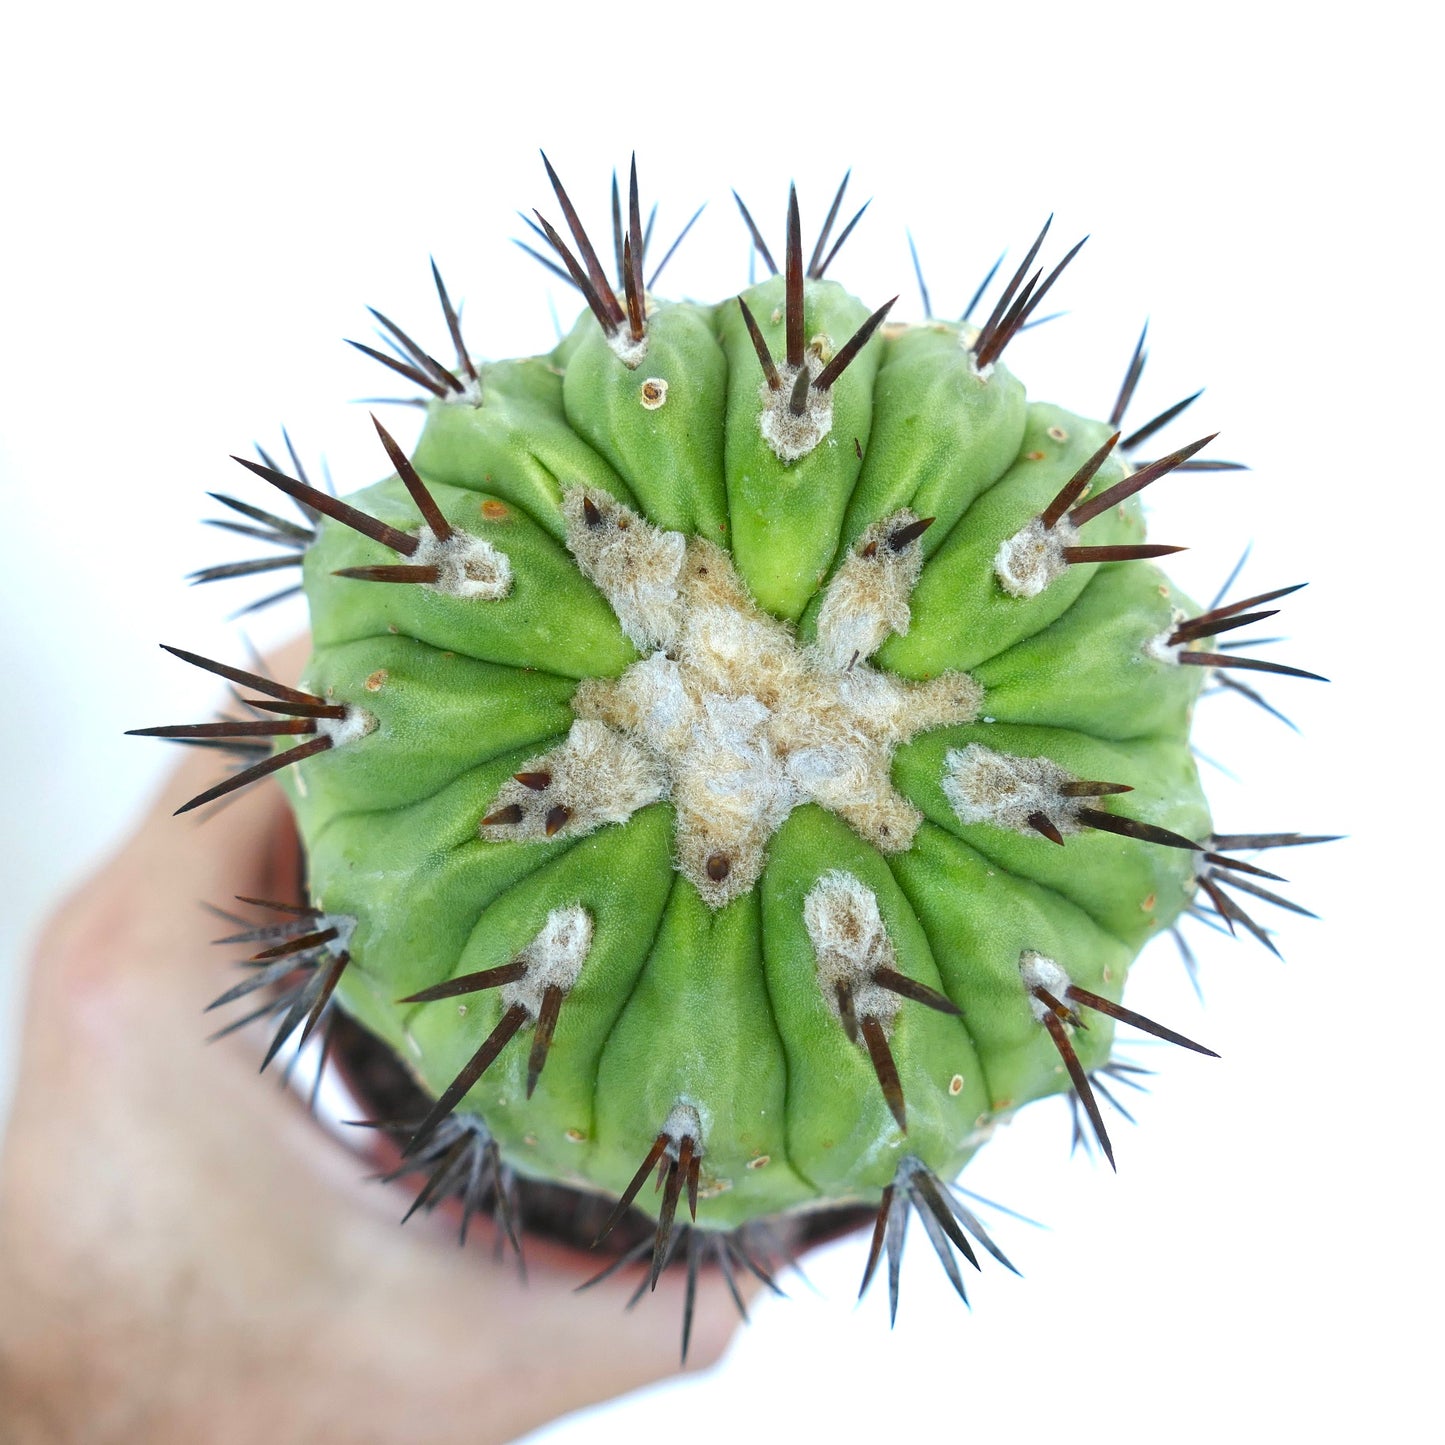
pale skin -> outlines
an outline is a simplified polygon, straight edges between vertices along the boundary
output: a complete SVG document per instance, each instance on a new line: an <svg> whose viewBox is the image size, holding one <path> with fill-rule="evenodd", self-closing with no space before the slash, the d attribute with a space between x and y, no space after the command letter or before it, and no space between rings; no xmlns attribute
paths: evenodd
<svg viewBox="0 0 1445 1445"><path fill-rule="evenodd" d="M420 1181L387 1185L365 1180L366 1166L320 1129L295 1094L256 1074L259 1043L249 1032L207 1047L203 1006L231 981L202 900L224 903L234 895L289 898L294 859L284 800L272 781L245 790L213 821L170 817L174 808L217 778L215 754L192 749L141 825L100 872L77 889L45 930L32 961L19 1082L0 1166L0 1441L7 1445L335 1442L497 1442L677 1372L682 1298L680 1271L663 1275L655 1296L624 1313L634 1274L579 1295L573 1289L599 1265L579 1253L527 1240L527 1283L509 1260L494 1261L489 1219L475 1222L467 1249L458 1251L453 1221L420 1214L398 1227ZM699 1290L688 1368L703 1368L720 1357L739 1321L720 1279L705 1276ZM290 678L300 658L292 654L274 674Z"/></svg>

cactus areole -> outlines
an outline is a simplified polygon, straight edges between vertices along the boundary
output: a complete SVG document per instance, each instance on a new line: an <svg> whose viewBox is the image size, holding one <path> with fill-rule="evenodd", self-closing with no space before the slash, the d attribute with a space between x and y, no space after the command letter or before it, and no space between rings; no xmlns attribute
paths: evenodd
<svg viewBox="0 0 1445 1445"><path fill-rule="evenodd" d="M538 213L541 259L583 293L582 318L548 355L474 362L440 277L435 278L456 361L445 365L377 312L389 351L363 348L423 390L426 422L411 457L377 424L395 475L340 501L267 458L242 464L300 504L300 521L222 496L278 554L198 574L208 580L299 564L315 646L299 688L183 652L177 655L254 690L250 720L143 729L232 748L239 767L188 808L274 772L287 790L304 847L310 897L250 919L241 939L263 945L227 1003L250 993L280 1018L274 1048L343 1011L389 1047L421 1092L396 1168L427 1173L423 1204L452 1195L508 1213L518 1179L565 1185L597 1200L604 1234L634 1209L650 1219L632 1258L656 1275L673 1257L766 1268L750 1227L848 1204L877 1212L868 1274L915 1209L961 1292L953 1251L998 1250L946 1181L1023 1104L1068 1090L1093 1142L1114 1159L1102 1116L1116 1022L1210 1052L1121 1004L1131 962L1148 941L1201 907L1269 942L1235 893L1266 897L1238 852L1312 840L1297 834L1215 835L1190 749L1190 720L1202 683L1249 669L1306 675L1215 642L1285 590L1201 611L1150 560L1178 549L1146 543L1138 492L1169 473L1232 465L1194 458L1211 437L1151 461L1147 442L1179 408L1129 434L1122 422L1143 362L1142 338L1112 416L1099 421L1029 397L1002 357L1064 267L1040 281L1036 242L986 318L895 324L825 275L837 200L806 268L794 197L780 273L744 209L767 279L714 305L664 300L647 281L634 168L628 209L615 205L615 272L603 265L553 173L569 242Z"/></svg>

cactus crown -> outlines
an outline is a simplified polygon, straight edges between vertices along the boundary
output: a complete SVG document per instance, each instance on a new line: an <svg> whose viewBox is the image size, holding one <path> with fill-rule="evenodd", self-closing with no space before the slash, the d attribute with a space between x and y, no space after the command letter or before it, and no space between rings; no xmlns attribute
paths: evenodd
<svg viewBox="0 0 1445 1445"><path fill-rule="evenodd" d="M187 805L191 809L276 772L287 785L308 859L309 899L235 936L263 946L226 1003L266 988L281 1019L270 1052L346 1012L393 1049L420 1101L393 1166L429 1173L417 1205L460 1197L463 1223L489 1199L514 1243L517 1191L558 1182L602 1199L604 1237L626 1219L648 1221L630 1251L654 1282L683 1239L687 1261L768 1270L757 1224L861 1205L876 1216L864 1286L887 1248L894 1308L903 1225L913 1207L962 1294L954 1253L1003 1255L945 1181L1024 1102L1066 1089L1112 1164L1100 1100L1130 1069L1110 1053L1116 1021L1203 1054L1210 1050L1122 1005L1125 975L1143 943L1204 908L1270 944L1237 895L1281 903L1238 852L1318 841L1298 834L1215 834L1188 747L1190 716L1202 682L1247 670L1313 676L1215 641L1294 588L1198 609L1152 566L1175 547L1145 542L1138 493L1170 474L1233 465L1197 457L1212 436L1151 460L1139 453L1188 401L1124 435L1145 338L1106 421L1028 399L1004 357L1083 243L1036 270L1047 223L979 326L964 318L893 325L826 276L861 209L832 241L846 176L805 267L797 194L790 194L782 271L738 201L768 278L716 306L661 300L651 278L634 162L625 210L614 180L615 277L608 274L555 171L547 168L571 243L538 211L539 261L577 287L587 310L550 355L481 364L471 356L441 274L432 269L456 364L443 364L378 312L386 350L353 343L428 394L426 427L412 456L376 423L394 477L342 501L268 458L237 461L300 507L298 522L229 496L218 499L281 554L202 571L203 582L301 564L316 649L300 688L172 648L176 655L252 691L246 719L140 730L230 747L243 766Z"/></svg>

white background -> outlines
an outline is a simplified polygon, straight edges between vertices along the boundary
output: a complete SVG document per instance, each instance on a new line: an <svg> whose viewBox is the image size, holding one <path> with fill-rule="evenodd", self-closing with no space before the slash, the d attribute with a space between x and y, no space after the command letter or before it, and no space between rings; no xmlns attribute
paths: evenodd
<svg viewBox="0 0 1445 1445"><path fill-rule="evenodd" d="M1191 545L1175 570L1205 596L1252 538L1245 592L1309 579L1287 606L1288 658L1336 680L1265 685L1304 737L1229 696L1201 708L1201 744L1242 780L1208 774L1221 828L1347 832L1350 840L1281 859L1294 896L1319 908L1324 922L1279 918L1283 965L1252 944L1205 938L1202 1014L1167 943L1140 968L1130 1001L1220 1049L1219 1063L1143 1047L1134 1055L1163 1070L1133 1127L1116 1124L1119 1177L1068 1156L1064 1105L1040 1105L984 1151L968 1182L1051 1225L1046 1233L1001 1220L996 1232L1028 1278L986 1270L961 1308L915 1230L898 1328L889 1336L883 1292L852 1308L862 1245L834 1249L813 1270L826 1295L763 1308L720 1371L555 1427L546 1441L778 1438L803 1425L834 1441L947 1429L948 1437L1032 1440L1427 1439L1426 1343L1439 1277L1434 1086L1440 1045L1435 682L1440 460L1437 116L1425 110L1427 43L1400 6L1021 7L933 20L895 3L882 24L831 6L758 7L730 18L668 19L661 8L537 7L527 21L486 6L53 7L7 23L0 290L0 472L7 544L0 576L3 664L0 967L16 980L28 937L58 892L118 837L171 757L123 728L204 712L211 688L155 649L160 638L212 655L243 656L227 613L259 592L244 581L187 592L184 572L245 553L198 524L208 490L251 490L225 454L291 434L349 490L384 470L359 397L394 390L338 337L369 339L367 302L444 348L425 263L435 253L482 355L513 355L549 345L548 291L569 320L575 303L512 245L518 206L554 211L535 148L545 146L587 217L605 234L607 176L635 148L665 241L703 199L708 207L662 289L714 298L744 283L748 245L727 189L739 187L779 253L787 179L796 178L810 236L846 166L874 205L833 270L872 304L902 291L895 317L919 314L903 232L915 232L938 313L956 312L1002 245L1019 254L1049 211L1058 213L1047 259L1093 234L1055 294L1071 315L1019 341L1008 358L1036 395L1095 412L1107 409L1143 317L1154 318L1137 419L1209 383L1172 445L1221 428L1215 453L1249 460L1247 474L1175 477L1154 489L1154 536ZM301 624L284 609L249 626L263 647ZM387 417L409 442L416 413Z"/></svg>

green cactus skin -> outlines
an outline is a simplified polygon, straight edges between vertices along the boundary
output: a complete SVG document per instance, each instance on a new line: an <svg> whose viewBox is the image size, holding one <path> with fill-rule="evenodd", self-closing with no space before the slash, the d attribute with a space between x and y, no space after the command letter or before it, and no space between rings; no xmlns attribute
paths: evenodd
<svg viewBox="0 0 1445 1445"><path fill-rule="evenodd" d="M510 1171L623 1200L661 1218L654 1275L684 1187L700 1233L843 1204L880 1205L880 1238L896 1193L932 1208L929 1178L951 1180L999 1123L1028 1102L1072 1088L1099 1124L1086 1076L1105 1066L1131 961L1191 905L1212 828L1187 738L1205 667L1180 665L1209 648L1211 619L1179 594L1149 561L1136 487L1184 458L1141 472L1114 445L1117 427L1029 399L997 356L1031 308L1000 309L984 328L934 320L893 327L835 282L802 272L794 207L787 270L715 306L663 301L624 271L625 312L575 227L591 308L550 355L473 367L462 347L454 374L430 362L433 399L411 465L345 504L396 531L366 536L346 508L329 507L303 553L315 651L301 683L325 742L281 774L305 845L313 903L334 929L327 983L287 1016L313 1024L329 995L391 1048L437 1105L416 1146L452 1115L481 1124ZM641 1160L668 1173L666 1193L636 1192ZM856 333L857 347L841 370L827 365ZM1102 563L1062 550L1109 548Z"/></svg>
<svg viewBox="0 0 1445 1445"><path fill-rule="evenodd" d="M1029 665L1012 657L1065 625L1096 574L1115 593L1102 643L1085 634L1011 695L1006 719L927 731L894 753L893 781L925 817L912 851L885 856L818 804L803 804L771 839L761 885L715 911L673 866L673 810L662 800L583 837L512 843L479 837L479 825L506 782L566 741L577 678L618 676L640 657L600 593L568 557L559 503L509 484L507 401L433 404L418 459L446 450L450 478L473 477L471 488L425 478L449 522L508 554L514 586L503 600L475 601L334 576L341 569L396 561L388 548L328 520L304 567L316 649L302 686L373 714L375 730L285 773L307 850L316 905L357 921L339 999L408 1061L433 1096L445 1090L503 1015L498 991L403 1007L394 1001L455 977L507 964L537 936L552 909L579 905L593 917L594 945L561 1011L548 1064L529 1101L526 1046L507 1047L466 1098L520 1171L619 1194L676 1102L691 1102L705 1119L699 1225L724 1228L807 1203L875 1200L907 1152L951 1179L998 1117L1066 1085L1053 1044L1033 1018L1018 966L1025 948L1059 959L1077 984L1118 999L1133 954L1189 903L1193 876L1188 853L1098 832L1059 847L1036 833L960 820L941 790L947 753L975 742L1013 754L1051 757L1076 777L1126 781L1134 790L1121 810L1194 838L1210 828L1186 739L1190 705L1202 675L1146 657L1143 642L1168 630L1174 597L1147 562L1078 567L1034 600L1008 598L992 575L997 546L1043 507L1109 432L1050 406L1018 406L1016 381L996 373L1010 394L995 405L1017 448L935 547L913 591L913 626L881 650L910 679L985 667L1004 678ZM663 494L654 501L672 517L711 517L716 533L753 537L738 572L787 619L803 613L838 560L845 513L862 470L850 437L872 452L870 393L915 331L873 342L879 361L834 413L849 416L845 445L816 449L810 476L777 460L758 434L758 361L731 336L735 302L708 313L689 305L681 343L630 372L608 351L594 318L585 315L549 419L583 437L613 434L606 462L571 457L568 484L596 494L647 495L650 446L670 482L679 455L701 464L697 493L733 499L729 510ZM893 1122L865 1051L849 1041L820 988L802 903L819 878L840 869L874 891L902 972L953 998L965 1019L903 1003L890 1040L908 1108L907 1136ZM709 387L714 448L685 447L658 414ZM401 530L416 529L416 509L398 480L349 500ZM1087 1068L1106 1062L1111 1030L1095 1025L1075 1043ZM1139 540L1143 527L1134 514L1101 520L1099 542ZM827 283L824 298L852 329L867 312ZM1112 685L1066 692L1048 674L1064 667ZM943 502L945 482L905 452L901 465ZM1118 743L1118 714L1158 717L1143 734ZM639 388L654 377L669 384L659 412L644 409ZM956 327L932 326L954 355L967 359ZM1138 641L1121 657L1115 629ZM1067 727L1049 715L1072 705ZM571 376L587 357L586 385Z"/></svg>

